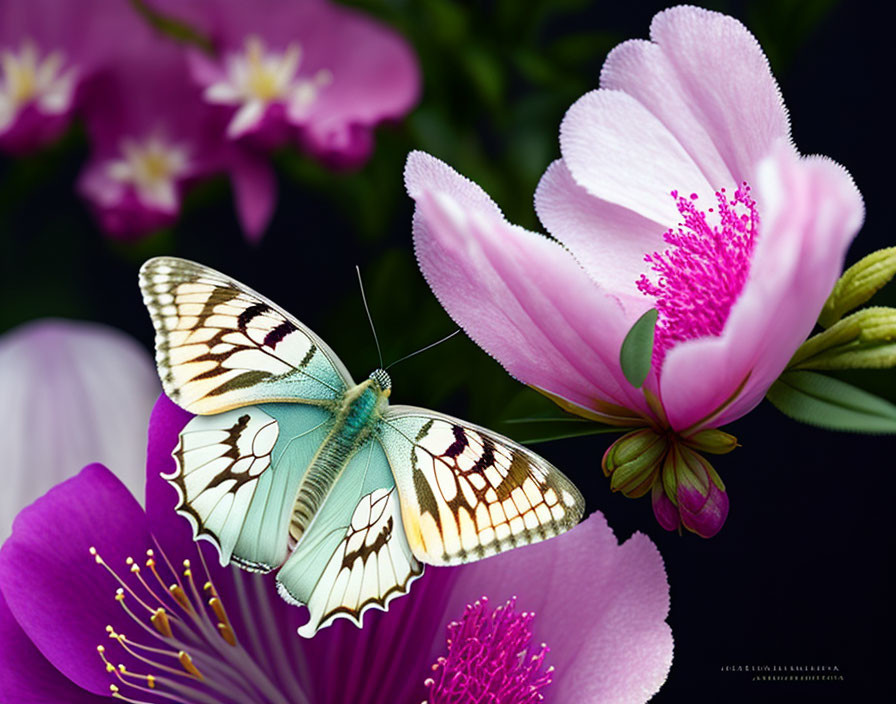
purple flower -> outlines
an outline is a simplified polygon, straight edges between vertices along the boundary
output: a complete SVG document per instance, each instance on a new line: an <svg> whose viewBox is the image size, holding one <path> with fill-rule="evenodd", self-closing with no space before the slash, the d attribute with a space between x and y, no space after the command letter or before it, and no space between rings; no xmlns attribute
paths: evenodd
<svg viewBox="0 0 896 704"><path fill-rule="evenodd" d="M620 546L599 513L559 538L459 568L432 568L415 584L411 596L394 602L388 613L370 613L362 630L341 620L307 641L295 635L305 612L280 600L270 578L220 566L209 545L193 543L187 522L174 517L175 492L159 475L174 468L171 451L189 415L161 397L150 425L146 513L107 469L93 464L21 512L0 556L0 688L20 702L97 702L114 694L128 701L224 704L243 701L303 704L392 704L398 702L444 704L463 682L485 702L521 704L533 701L530 686L553 702L644 702L662 685L671 663L672 639L667 623L668 587L660 556L649 539L639 533Z"/></svg>
<svg viewBox="0 0 896 704"><path fill-rule="evenodd" d="M259 238L273 213L276 183L266 158L269 150L292 142L332 167L356 166L366 160L373 149L373 128L381 122L403 117L417 101L420 89L419 67L412 49L397 33L359 12L320 0L242 2L238 0L194 0L190 3L157 1L153 5L194 24L210 37L215 49L213 56L196 49L189 50L190 68L205 102L216 109L226 121L226 137L240 147L231 153L232 178L242 225L251 239Z"/></svg>
<svg viewBox="0 0 896 704"><path fill-rule="evenodd" d="M97 460L109 463L132 490L142 492L144 484L145 428L160 387L152 358L138 343L120 331L94 323L49 319L33 321L0 336L0 386L3 402L0 406L0 446L4 447L2 470L3 489L0 493L0 540L5 539L18 511L86 463Z"/></svg>
<svg viewBox="0 0 896 704"><path fill-rule="evenodd" d="M55 139L68 125L77 102L80 87L110 55L120 38L141 30L138 19L127 3L95 0L29 0L0 3L0 148L15 153L31 151Z"/></svg>
<svg viewBox="0 0 896 704"><path fill-rule="evenodd" d="M122 47L117 59L95 77L85 97L83 109L91 142L91 155L79 178L78 189L90 202L103 229L112 236L124 238L137 237L173 223L179 214L182 194L188 185L198 179L224 169L227 157L220 121L202 101L190 79L183 53L175 43L144 31L131 36L127 47Z"/></svg>
<svg viewBox="0 0 896 704"><path fill-rule="evenodd" d="M786 109L761 47L741 22L719 13L682 5L656 14L651 25L651 41L630 40L611 51L601 72L600 86L572 104L560 127L560 158L546 170L535 195L536 211L555 241L508 223L489 195L441 162L419 151L408 156L407 189L415 200L414 239L421 270L448 313L516 378L542 391L567 410L597 421L633 430L603 462L613 489L635 497L651 491L657 519L667 528L684 527L707 538L724 524L729 502L722 481L705 459L691 461L696 452L727 453L737 442L717 428L750 412L762 399L811 330L842 269L845 254L863 219L862 198L846 170L826 158L800 156L791 143ZM636 385L623 370L620 351L629 330L650 309L658 311L651 362Z"/></svg>

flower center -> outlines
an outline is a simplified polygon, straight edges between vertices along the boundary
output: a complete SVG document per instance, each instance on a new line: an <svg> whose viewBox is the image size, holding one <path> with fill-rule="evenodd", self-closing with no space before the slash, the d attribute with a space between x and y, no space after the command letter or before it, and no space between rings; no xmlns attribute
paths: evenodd
<svg viewBox="0 0 896 704"><path fill-rule="evenodd" d="M711 224L706 213L714 213L714 207L704 211L698 210L696 193L687 198L680 197L677 191L671 191L683 220L676 229L670 228L664 235L665 242L672 246L667 250L646 255L645 260L658 275L654 283L644 273L636 283L641 292L656 299L656 308L659 313L654 342L654 368L659 369L667 351L678 343L687 340L720 335L730 312L748 277L751 257L758 234L759 218L756 205L750 194L750 188L745 181L729 201L724 188L716 193L718 207Z"/></svg>
<svg viewBox="0 0 896 704"><path fill-rule="evenodd" d="M245 53L229 56L226 82L232 99L225 102L245 102L254 100L265 104L278 100L292 103L297 101L309 104L315 99L319 89L330 82L332 77L329 71L321 69L311 79L301 78L296 75L301 63L302 50L298 43L291 43L284 52L267 51L261 38L253 35L246 38ZM217 92L224 93L219 90L210 90L213 95Z"/></svg>
<svg viewBox="0 0 896 704"><path fill-rule="evenodd" d="M25 40L17 54L5 49L0 56L3 80L0 95L16 109L33 99L48 95L54 92L68 93L71 86L71 78L60 74L64 59L62 53L58 51L49 52L42 60L38 48L32 40Z"/></svg>
<svg viewBox="0 0 896 704"><path fill-rule="evenodd" d="M208 702L221 704L250 701L274 704L308 703L307 697L300 691L288 699L268 676L269 663L259 663L239 642L221 597L210 577L204 560L199 552L200 571L195 574L190 560L182 560L183 570L178 574L166 555L149 550L146 554L145 571L130 556L126 561L128 576L122 576L91 547L90 552L97 564L105 568L119 584L114 598L134 623L136 638L117 632L110 624L105 630L115 645L145 666L143 672L135 672L122 664L114 665L106 646L98 645L97 651L108 672L117 680L109 685L112 698L136 704L147 704L144 695L155 701L157 696L181 704L203 703ZM162 573L175 575L169 585Z"/></svg>
<svg viewBox="0 0 896 704"><path fill-rule="evenodd" d="M123 139L120 147L122 158L110 161L106 169L109 177L117 181L133 185L142 201L169 210L176 207L176 181L189 171L189 161L186 147L170 144L157 136L148 138L141 142L130 138Z"/></svg>
<svg viewBox="0 0 896 704"><path fill-rule="evenodd" d="M489 608L488 599L484 597L467 607L460 621L449 624L447 631L448 656L440 657L433 666L433 674L425 683L429 690L429 699L423 704L453 704L457 702L475 702L479 704L532 704L543 700L543 692L549 685L553 676L554 667L544 668L544 659L550 649L544 644L537 648L531 646L532 633L530 627L535 615L530 612L515 612L515 598L493 610Z"/></svg>

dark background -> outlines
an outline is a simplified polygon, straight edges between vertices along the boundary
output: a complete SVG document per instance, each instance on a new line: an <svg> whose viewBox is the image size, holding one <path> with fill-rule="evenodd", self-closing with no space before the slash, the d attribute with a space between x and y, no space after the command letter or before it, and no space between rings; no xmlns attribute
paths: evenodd
<svg viewBox="0 0 896 704"><path fill-rule="evenodd" d="M378 2L353 2L402 30L420 53L425 84L422 104L404 123L381 128L375 157L359 172L333 174L292 150L276 155L281 194L275 218L261 245L246 245L234 218L228 185L222 179L201 185L188 198L179 224L135 244L106 240L72 189L88 147L77 126L55 147L23 159L0 158L0 332L37 316L62 316L102 321L130 332L149 347L153 333L136 288L136 270L146 257L164 253L195 259L230 274L274 299L322 335L360 379L378 364L357 287L353 265L360 264L387 364L455 329L435 301L414 263L410 237L411 203L402 190L401 171L407 150L420 147L446 160L489 191L512 221L539 230L532 203L533 188L546 165L559 155L556 130L567 106L596 83L605 53L625 37L646 37L651 16L666 5L652 2ZM731 512L722 533L710 540L664 532L654 521L649 503L611 494L598 464L610 440L601 435L540 444L535 448L570 475L583 490L590 510L603 510L620 540L639 530L648 534L663 553L670 581L675 654L671 674L655 701L871 701L890 684L893 624L893 439L824 432L796 424L765 403L729 428L744 446L715 462L731 496ZM893 64L876 5L854 2L710 2L708 6L735 14L756 34L769 56L791 114L795 142L804 153L825 153L849 168L866 200L866 222L849 255L850 261L892 242L891 114L878 96L891 93ZM465 337L459 336L393 370L395 401L431 406L514 435L504 420L552 408L516 382ZM837 666L843 682L753 682L751 673L722 670L750 666ZM890 372L852 375L851 380L896 401L896 378ZM877 297L893 304L892 290Z"/></svg>

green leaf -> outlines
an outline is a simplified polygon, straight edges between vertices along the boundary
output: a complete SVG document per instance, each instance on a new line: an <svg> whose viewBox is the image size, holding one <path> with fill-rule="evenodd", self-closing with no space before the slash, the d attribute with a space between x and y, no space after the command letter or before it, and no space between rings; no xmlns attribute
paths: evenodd
<svg viewBox="0 0 896 704"><path fill-rule="evenodd" d="M595 422L587 419L569 416L557 416L540 416L513 418L502 421L506 425L526 426L525 431L507 433L523 444L529 444L590 435L627 432L632 429Z"/></svg>
<svg viewBox="0 0 896 704"><path fill-rule="evenodd" d="M620 352L620 362L623 373L628 381L636 388L640 388L646 379L651 367L655 330L658 314L657 309L651 309L642 315L627 334L623 342Z"/></svg>
<svg viewBox="0 0 896 704"><path fill-rule="evenodd" d="M896 406L881 398L835 378L809 371L790 371L784 373L771 387L765 397L784 414L798 421L828 429L854 432L896 434Z"/></svg>
<svg viewBox="0 0 896 704"><path fill-rule="evenodd" d="M828 328L841 319L844 314L866 302L896 275L896 247L889 247L874 252L866 256L849 268L839 279L824 306L818 320L819 325Z"/></svg>

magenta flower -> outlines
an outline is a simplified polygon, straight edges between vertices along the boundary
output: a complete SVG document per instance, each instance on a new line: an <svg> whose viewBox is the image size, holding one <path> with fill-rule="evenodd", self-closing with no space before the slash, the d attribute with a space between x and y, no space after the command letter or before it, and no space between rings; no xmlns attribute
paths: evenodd
<svg viewBox="0 0 896 704"><path fill-rule="evenodd" d="M104 3L97 0L29 0L25 2L3 2L0 6L0 148L15 153L31 151L55 139L68 125L75 107L80 87L109 55L118 37L139 30L137 18L125 3Z"/></svg>
<svg viewBox="0 0 896 704"><path fill-rule="evenodd" d="M413 232L421 270L448 313L516 378L546 393L569 411L622 428L638 428L610 448L602 463L614 489L635 497L651 492L657 519L669 530L681 525L707 538L719 531L728 513L728 498L721 480L701 453L731 451L737 441L715 429L744 415L758 404L812 328L842 268L845 252L864 218L861 197L846 170L824 157L801 157L792 146L786 110L762 49L744 26L731 17L693 7L676 7L657 14L651 26L652 41L630 40L613 49L603 66L600 89L584 95L569 110L560 128L561 158L546 170L535 196L537 215L559 243L509 224L487 194L438 160L421 153L410 154L406 172L407 189L417 203ZM642 386L635 386L622 371L619 349L634 324L650 308L658 312L651 365Z"/></svg>
<svg viewBox="0 0 896 704"><path fill-rule="evenodd" d="M221 134L220 122L202 101L190 80L184 55L175 43L144 31L131 37L115 61L95 77L85 98L83 109L91 142L91 155L79 178L78 190L90 202L103 229L112 236L124 238L137 237L173 223L179 215L182 195L191 182L225 168L227 153Z"/></svg>
<svg viewBox="0 0 896 704"><path fill-rule="evenodd" d="M98 459L114 467L128 487L142 495L145 472L145 428L161 386L151 356L134 340L117 329L89 322L45 319L30 322L0 336L0 386L3 402L0 406L0 444L3 448L3 462L0 468L0 540L5 539L19 510L71 475L84 464Z"/></svg>
<svg viewBox="0 0 896 704"><path fill-rule="evenodd" d="M219 565L208 545L193 543L188 523L174 516L175 492L159 475L173 468L172 452L179 432L190 416L162 396L151 421L145 513L118 480L101 465L91 465L22 512L0 554L0 690L17 701L88 703L117 699L132 702L326 704L444 703L457 700L458 688L486 703L521 704L537 700L536 693L553 702L644 702L662 685L671 664L672 638L667 624L668 588L660 556L649 539L639 534L619 546L600 513L557 539L459 568L428 569L409 597L396 601L387 613L369 614L362 631L342 620L307 640L295 634L306 613L281 601L270 579Z"/></svg>
<svg viewBox="0 0 896 704"><path fill-rule="evenodd" d="M243 2L239 0L195 0L190 3L174 3L156 0L154 6L194 24L213 41L214 55L195 49L189 51L190 69L206 103L218 110L226 122L226 137L240 147L233 152L234 186L244 229L253 240L261 235L273 212L276 183L266 157L269 150L293 142L323 162L338 167L358 165L367 159L373 149L373 129L377 124L404 116L417 101L420 89L419 67L412 49L397 33L359 12L320 0Z"/></svg>

